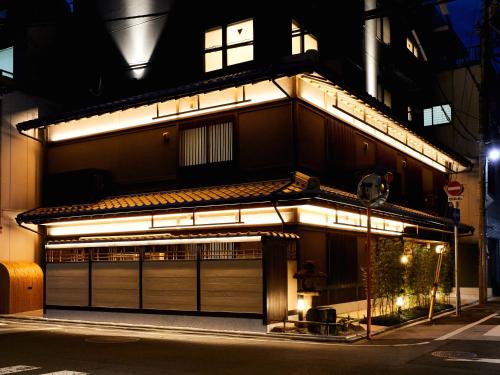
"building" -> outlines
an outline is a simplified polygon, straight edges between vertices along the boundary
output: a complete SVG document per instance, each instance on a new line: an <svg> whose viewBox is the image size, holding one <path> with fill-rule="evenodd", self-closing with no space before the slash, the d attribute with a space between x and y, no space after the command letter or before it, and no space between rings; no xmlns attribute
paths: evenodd
<svg viewBox="0 0 500 375"><path fill-rule="evenodd" d="M366 211L354 194L360 178L368 173L394 174L389 202L374 211L371 223L376 236L448 242L454 223L445 217L447 202L443 189L450 176L470 169L471 161L425 137L418 120L425 117L423 100L433 75L430 50L426 53L421 45L447 42L447 36L436 38L424 21L432 20L433 7L417 7L404 17L419 17L422 34L396 18L378 14L371 1L359 2L334 6L317 2L286 7L279 4L261 9L252 4L229 10L221 1L201 6L194 16L186 3L159 2L134 8L126 2L94 2L74 2L72 27L101 19L86 37L103 54L98 88L78 91L84 82L78 78L72 90L64 93L67 111L19 123L17 129L22 133L40 129L45 152L45 179L43 204L16 216L21 225L35 225L44 235L45 307L49 314L95 312L161 313L163 321L172 325L261 330L296 313L297 281L293 276L310 259L328 277L326 290L312 299L314 305L337 305L348 302L353 310L365 296L361 274L367 258L365 249ZM95 68L95 55L85 49L86 64ZM461 235L473 234L473 226L459 225ZM89 105L77 108L72 98L78 97ZM143 56L131 54L140 45ZM123 314L120 319L136 319Z"/></svg>

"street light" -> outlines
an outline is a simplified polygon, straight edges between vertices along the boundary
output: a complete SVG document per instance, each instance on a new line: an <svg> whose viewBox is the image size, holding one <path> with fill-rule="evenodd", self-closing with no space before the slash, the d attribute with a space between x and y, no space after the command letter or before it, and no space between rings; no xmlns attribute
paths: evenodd
<svg viewBox="0 0 500 375"><path fill-rule="evenodd" d="M490 149L488 153L488 159L493 162L494 162L500 159L500 149L496 148L492 148L494 149Z"/></svg>

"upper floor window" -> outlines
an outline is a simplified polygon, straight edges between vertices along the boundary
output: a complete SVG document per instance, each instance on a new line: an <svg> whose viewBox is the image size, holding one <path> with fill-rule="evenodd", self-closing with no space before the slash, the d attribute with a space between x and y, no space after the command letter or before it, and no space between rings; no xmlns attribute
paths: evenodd
<svg viewBox="0 0 500 375"><path fill-rule="evenodd" d="M407 38L406 41L406 45L408 50L417 58L419 57L419 53L418 48L415 42L414 42L409 38Z"/></svg>
<svg viewBox="0 0 500 375"><path fill-rule="evenodd" d="M13 69L14 48L9 46L9 48L1 49L0 52L0 70L1 76L12 78L14 73Z"/></svg>
<svg viewBox="0 0 500 375"><path fill-rule="evenodd" d="M434 125L450 123L452 119L452 113L450 104L445 104L423 109L425 110L423 112L424 122L424 126L430 126Z"/></svg>
<svg viewBox="0 0 500 375"><path fill-rule="evenodd" d="M244 62L253 60L254 56L253 43L254 38L253 19L250 19L222 26L205 31L205 72L208 72L224 68L224 67Z"/></svg>
<svg viewBox="0 0 500 375"><path fill-rule="evenodd" d="M392 108L392 96L390 91L385 88L379 83L377 86L377 99L385 105L390 108Z"/></svg>
<svg viewBox="0 0 500 375"><path fill-rule="evenodd" d="M292 46L292 55L306 52L308 50L318 50L318 43L316 37L311 34L300 27L299 23L293 19L291 24Z"/></svg>
<svg viewBox="0 0 500 375"><path fill-rule="evenodd" d="M179 166L183 167L216 163L229 161L233 160L233 122L227 121L206 126L184 129L180 131L179 152Z"/></svg>
<svg viewBox="0 0 500 375"><path fill-rule="evenodd" d="M381 18L377 18L376 21L376 33L377 39L383 43L388 45L391 43L391 39L390 20L388 17L383 17Z"/></svg>

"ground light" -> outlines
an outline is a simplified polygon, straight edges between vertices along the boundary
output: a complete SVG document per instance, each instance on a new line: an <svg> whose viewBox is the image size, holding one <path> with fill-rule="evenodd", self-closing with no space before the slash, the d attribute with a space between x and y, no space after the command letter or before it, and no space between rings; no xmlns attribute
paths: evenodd
<svg viewBox="0 0 500 375"><path fill-rule="evenodd" d="M305 307L305 301L301 296L297 301L297 310L299 318L299 320L303 320L303 314Z"/></svg>
<svg viewBox="0 0 500 375"><path fill-rule="evenodd" d="M402 255L400 259L400 262L404 265L406 265L407 264L409 260L407 255ZM399 296L398 298L400 298Z"/></svg>
<svg viewBox="0 0 500 375"><path fill-rule="evenodd" d="M435 248L436 253L438 254L442 253L445 249L445 246L443 245L437 245Z"/></svg>
<svg viewBox="0 0 500 375"><path fill-rule="evenodd" d="M404 298L402 296L398 296L396 301L396 305L400 308L404 305Z"/></svg>

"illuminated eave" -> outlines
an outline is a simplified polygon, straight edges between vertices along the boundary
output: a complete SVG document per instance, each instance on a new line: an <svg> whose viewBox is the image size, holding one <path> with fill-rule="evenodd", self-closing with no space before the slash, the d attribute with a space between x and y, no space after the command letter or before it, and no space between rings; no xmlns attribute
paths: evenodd
<svg viewBox="0 0 500 375"><path fill-rule="evenodd" d="M279 208L280 216L276 213L274 207L260 208L253 208L238 210L229 209L190 214L170 214L151 216L135 216L123 218L115 218L57 222L43 224L47 229L47 233L51 238L62 237L89 236L107 234L148 233L154 233L158 231L211 229L271 226L281 225L283 221L288 224L302 224L350 231L367 232L367 215L359 212L329 208L308 204L296 206L283 206ZM401 221L389 219L383 217L373 216L371 222L373 233L389 235L401 235L405 228L413 225Z"/></svg>
<svg viewBox="0 0 500 375"><path fill-rule="evenodd" d="M285 99L289 96L295 96L337 118L362 132L439 171L456 173L467 169L464 165L383 113L319 75L315 73L283 77L273 81L265 80L224 89L162 101L140 106L67 121L54 123L48 126L48 141L57 142L114 132L122 130L162 123L166 123L207 114Z"/></svg>
<svg viewBox="0 0 500 375"><path fill-rule="evenodd" d="M293 78L285 77L276 80L278 85L269 80L264 80L251 84L246 84L220 90L215 90L207 92L153 103L144 105L66 121L58 122L48 125L48 140L53 143L63 141L113 132L161 123L167 123L182 119L190 118L202 115L274 101L288 97L277 85L288 86Z"/></svg>
<svg viewBox="0 0 500 375"><path fill-rule="evenodd" d="M297 91L297 96L308 103L343 121L366 134L375 138L407 155L416 159L442 172L449 172L454 173L464 171L467 167L462 164L427 141L414 133L393 119L389 117L360 99L319 75L315 73L311 75L303 74L298 76Z"/></svg>

